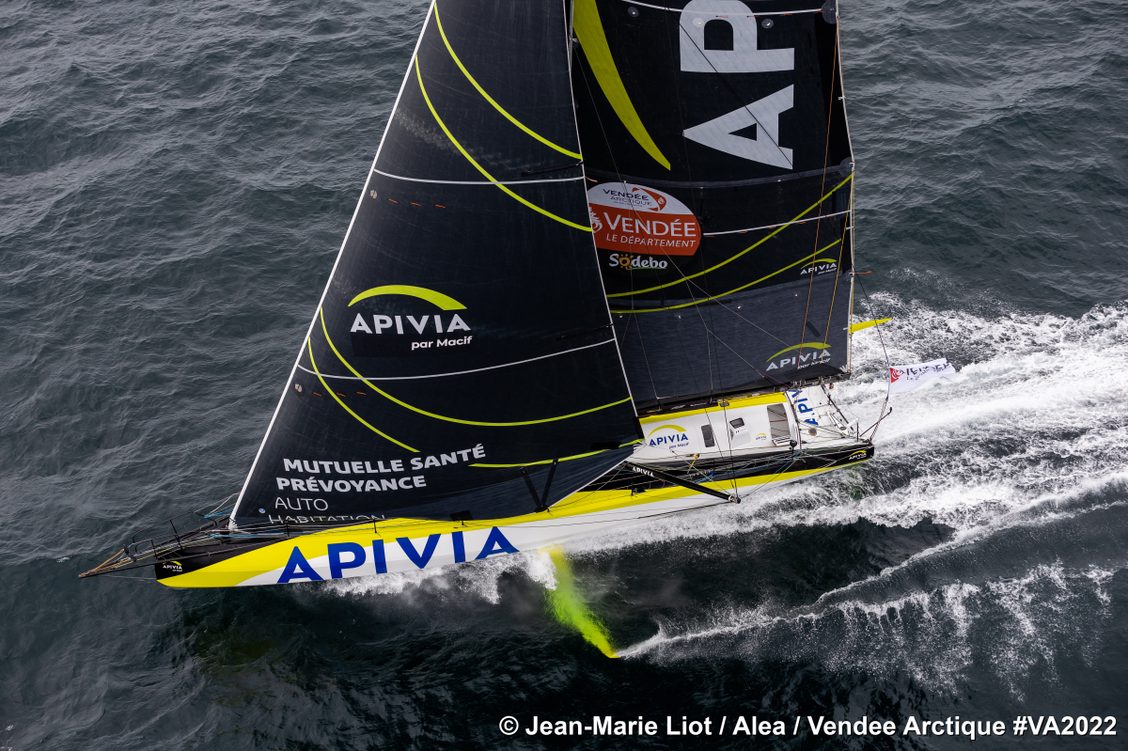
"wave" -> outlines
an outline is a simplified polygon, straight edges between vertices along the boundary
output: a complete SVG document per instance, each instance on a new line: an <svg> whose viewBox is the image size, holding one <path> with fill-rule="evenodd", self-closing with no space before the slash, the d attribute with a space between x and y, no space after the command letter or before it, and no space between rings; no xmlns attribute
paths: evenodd
<svg viewBox="0 0 1128 751"><path fill-rule="evenodd" d="M769 604L716 611L703 623L664 622L652 638L619 651L623 657L649 656L661 661L739 656L752 660L785 656L792 661L814 661L831 670L864 670L887 675L904 670L918 683L937 689L954 689L970 670L989 669L1012 694L1020 697L1026 680L1036 668L1054 674L1063 645L1079 645L1081 659L1089 665L1096 656L1093 636L1110 616L1109 585L1118 568L1087 567L1074 569L1055 563L1036 566L1021 576L996 578L977 584L955 581L928 591L915 592L875 602L850 597L824 606L776 610Z"/></svg>

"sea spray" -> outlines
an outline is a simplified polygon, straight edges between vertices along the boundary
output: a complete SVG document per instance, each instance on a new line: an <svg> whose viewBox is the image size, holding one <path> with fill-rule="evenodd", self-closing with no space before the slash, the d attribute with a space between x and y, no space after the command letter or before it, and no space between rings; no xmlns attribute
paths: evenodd
<svg viewBox="0 0 1128 751"><path fill-rule="evenodd" d="M547 598L551 613L560 623L576 630L591 644L607 657L612 658L619 657L610 642L610 636L606 628L591 611L576 588L572 568L563 551L558 548L553 548L547 551L555 570L555 587L547 590Z"/></svg>

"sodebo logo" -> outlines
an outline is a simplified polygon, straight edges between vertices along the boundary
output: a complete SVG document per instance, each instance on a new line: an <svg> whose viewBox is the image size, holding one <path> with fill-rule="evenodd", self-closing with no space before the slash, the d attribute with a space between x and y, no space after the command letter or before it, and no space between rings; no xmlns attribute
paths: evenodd
<svg viewBox="0 0 1128 751"><path fill-rule="evenodd" d="M639 256L627 254L612 253L608 257L608 265L614 268L620 268L630 270L638 270L651 269L658 270L668 268L669 264L667 260L652 258L644 258Z"/></svg>
<svg viewBox="0 0 1128 751"><path fill-rule="evenodd" d="M466 345L472 340L471 327L462 315L468 310L465 305L451 297L435 290L411 285L384 285L368 289L356 295L349 303L350 308L364 301L385 296L404 296L418 299L439 309L439 313L395 314L376 312L357 312L349 332L354 335L368 335L410 340L410 350Z"/></svg>

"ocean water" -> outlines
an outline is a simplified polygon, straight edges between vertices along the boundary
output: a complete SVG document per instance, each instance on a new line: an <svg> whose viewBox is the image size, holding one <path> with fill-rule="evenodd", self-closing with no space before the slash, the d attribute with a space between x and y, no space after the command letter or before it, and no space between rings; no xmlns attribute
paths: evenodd
<svg viewBox="0 0 1128 751"><path fill-rule="evenodd" d="M974 4L921 0L842 0L844 71L858 166L858 263L866 275L858 312L896 318L893 325L857 336L857 378L838 387L837 400L865 423L880 411L884 362L949 357L961 370L955 381L895 400L870 464L727 507L570 548L577 583L625 659L610 661L547 613L545 590L554 580L548 556L533 554L416 576L244 591L175 592L147 582L75 577L132 534L233 493L248 467L344 231L425 11L424 2L163 3L8 0L0 14L0 665L0 749L627 748L966 748L966 739L664 738L505 739L496 726L502 715L555 719L736 716L1012 720L1016 714L1118 715L1118 737L1052 739L1035 745L1060 749L1128 748L1128 255L1128 105L1123 0ZM976 741L975 748L1019 748L1028 742L1012 737Z"/></svg>

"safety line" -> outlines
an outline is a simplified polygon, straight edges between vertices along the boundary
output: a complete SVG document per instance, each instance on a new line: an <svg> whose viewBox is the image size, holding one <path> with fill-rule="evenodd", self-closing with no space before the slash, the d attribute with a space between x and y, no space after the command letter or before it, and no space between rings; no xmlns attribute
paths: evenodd
<svg viewBox="0 0 1128 751"><path fill-rule="evenodd" d="M590 227L576 223L552 213L522 197L497 180L475 160L455 137L440 116L431 101L424 85L417 55L414 62L418 84L424 100L430 112L437 123L451 142L462 155L475 169L500 190L523 205L545 216L572 228L587 232L592 232Z"/></svg>
<svg viewBox="0 0 1128 751"><path fill-rule="evenodd" d="M825 202L838 190L852 180L854 175L851 173L816 202L798 214L794 218L771 232L748 247L713 266L695 273L682 276L677 280L637 290L609 294L607 298L627 297L671 287L712 272L729 264L768 241Z"/></svg>
<svg viewBox="0 0 1128 751"><path fill-rule="evenodd" d="M455 52L443 28L439 13L438 5L436 4L434 10L434 16L437 28L444 44L452 59L466 78L484 99L497 111L519 129L541 143L558 152L578 160L582 160L582 155L556 144L525 125L505 109L492 97L486 91L470 73Z"/></svg>

